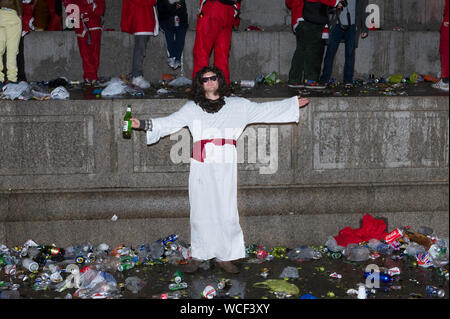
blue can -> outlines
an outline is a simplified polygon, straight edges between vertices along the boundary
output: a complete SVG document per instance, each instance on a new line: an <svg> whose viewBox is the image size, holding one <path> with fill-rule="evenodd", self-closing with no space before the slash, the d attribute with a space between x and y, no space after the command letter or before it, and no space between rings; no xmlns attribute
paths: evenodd
<svg viewBox="0 0 450 319"><path fill-rule="evenodd" d="M170 235L166 238L165 238L163 242L164 244L165 245L169 245L167 244L172 243L176 241L179 237L177 234L173 234L171 235Z"/></svg>
<svg viewBox="0 0 450 319"><path fill-rule="evenodd" d="M376 279L380 280L378 281L384 283L389 283L393 281L393 279L389 274L377 272L365 272L364 274L364 278L366 279L370 276L372 276L374 280Z"/></svg>

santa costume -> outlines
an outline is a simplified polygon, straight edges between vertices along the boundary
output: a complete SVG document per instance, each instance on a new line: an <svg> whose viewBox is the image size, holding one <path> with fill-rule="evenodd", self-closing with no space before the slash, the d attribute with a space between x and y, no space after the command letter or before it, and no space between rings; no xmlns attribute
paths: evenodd
<svg viewBox="0 0 450 319"><path fill-rule="evenodd" d="M70 4L78 5L80 16L79 23L75 23L75 33L77 37L79 49L82 60L83 72L83 80L88 83L98 81L98 72L100 61L101 38L102 34L102 17L105 11L105 0L64 0L64 4L66 8Z"/></svg>
<svg viewBox="0 0 450 319"><path fill-rule="evenodd" d="M201 0L199 12L197 16L196 35L193 51L194 59L194 64L192 78L194 78L196 73L204 67L209 65L210 54L214 47L214 65L222 71L228 84L230 83L229 56L231 41L233 27L239 26L239 14L240 6L239 2L234 3L234 1L226 0Z"/></svg>

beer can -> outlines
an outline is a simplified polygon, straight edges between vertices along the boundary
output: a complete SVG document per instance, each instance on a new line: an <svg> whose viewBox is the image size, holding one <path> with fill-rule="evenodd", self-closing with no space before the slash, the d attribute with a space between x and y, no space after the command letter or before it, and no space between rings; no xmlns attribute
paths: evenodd
<svg viewBox="0 0 450 319"><path fill-rule="evenodd" d="M128 262L120 264L117 268L120 272L125 271L134 267L134 263L129 263Z"/></svg>
<svg viewBox="0 0 450 319"><path fill-rule="evenodd" d="M340 259L342 256L343 255L342 252L338 251L339 252L332 252L330 253L330 257L333 259Z"/></svg>
<svg viewBox="0 0 450 319"><path fill-rule="evenodd" d="M191 249L189 248L184 247L180 245L178 245L177 249L181 254L183 257L183 258L187 260L191 258Z"/></svg>
<svg viewBox="0 0 450 319"><path fill-rule="evenodd" d="M174 273L174 280L176 284L178 284L183 281L184 277L182 272L178 270Z"/></svg>
<svg viewBox="0 0 450 319"><path fill-rule="evenodd" d="M260 273L261 277L266 278L268 277L269 273L269 269L267 268L263 268L261 274Z"/></svg>
<svg viewBox="0 0 450 319"><path fill-rule="evenodd" d="M76 263L80 265L83 265L85 263L86 259L85 260L84 256L77 256L75 260Z"/></svg>
<svg viewBox="0 0 450 319"><path fill-rule="evenodd" d="M392 267L394 268L390 268L388 271L388 273L390 276L399 275L400 275L400 269L397 267Z"/></svg>
<svg viewBox="0 0 450 319"><path fill-rule="evenodd" d="M221 290L231 287L231 280L229 279L224 279L220 280L217 286L219 290Z"/></svg>
<svg viewBox="0 0 450 319"><path fill-rule="evenodd" d="M394 241L403 237L403 234L400 229L398 229L398 228L386 235L384 239L387 244L388 242L388 244Z"/></svg>
<svg viewBox="0 0 450 319"><path fill-rule="evenodd" d="M167 244L172 243L178 239L180 237L176 234L171 234L173 235L170 235L166 238L165 238L163 242L164 244L165 245L169 245Z"/></svg>
<svg viewBox="0 0 450 319"><path fill-rule="evenodd" d="M204 289L201 295L204 298L208 299L212 299L216 296L216 292L215 288L211 285L207 285Z"/></svg>
<svg viewBox="0 0 450 319"><path fill-rule="evenodd" d="M260 249L257 252L257 258L262 259L266 258L268 255L267 251Z"/></svg>
<svg viewBox="0 0 450 319"><path fill-rule="evenodd" d="M5 264L4 270L6 275L13 275L11 276L15 275L16 271L16 265L12 264L7 264L6 266Z"/></svg>
<svg viewBox="0 0 450 319"><path fill-rule="evenodd" d="M175 283L173 283L169 285L169 289L173 291L175 290L186 289L188 286L189 285L185 282L181 282L179 283L173 284Z"/></svg>

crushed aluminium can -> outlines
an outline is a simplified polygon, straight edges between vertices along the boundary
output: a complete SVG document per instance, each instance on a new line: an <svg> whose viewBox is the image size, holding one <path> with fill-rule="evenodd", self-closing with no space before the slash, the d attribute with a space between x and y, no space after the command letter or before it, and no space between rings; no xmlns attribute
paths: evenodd
<svg viewBox="0 0 450 319"><path fill-rule="evenodd" d="M204 289L202 293L201 294L202 297L206 299L212 299L216 296L216 292L215 288L211 285L207 285Z"/></svg>

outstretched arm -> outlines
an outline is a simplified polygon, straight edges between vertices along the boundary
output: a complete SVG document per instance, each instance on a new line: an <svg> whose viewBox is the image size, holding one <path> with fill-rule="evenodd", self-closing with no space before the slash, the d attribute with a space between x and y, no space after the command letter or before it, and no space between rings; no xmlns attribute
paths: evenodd
<svg viewBox="0 0 450 319"><path fill-rule="evenodd" d="M136 118L131 118L131 127L134 129L142 129L146 131L147 135L147 144L153 144L159 141L159 139L166 136L174 133L181 129L189 124L190 112L189 108L185 104L181 109L174 113L170 115L165 117L153 118L149 120L141 121Z"/></svg>
<svg viewBox="0 0 450 319"><path fill-rule="evenodd" d="M299 108L305 107L309 102L307 98L302 98L299 96L295 96L290 98L279 101L274 101L262 103L258 103L247 101L246 106L246 110L247 116L246 120L247 124L258 123L285 123L294 122L298 123L299 115Z"/></svg>

